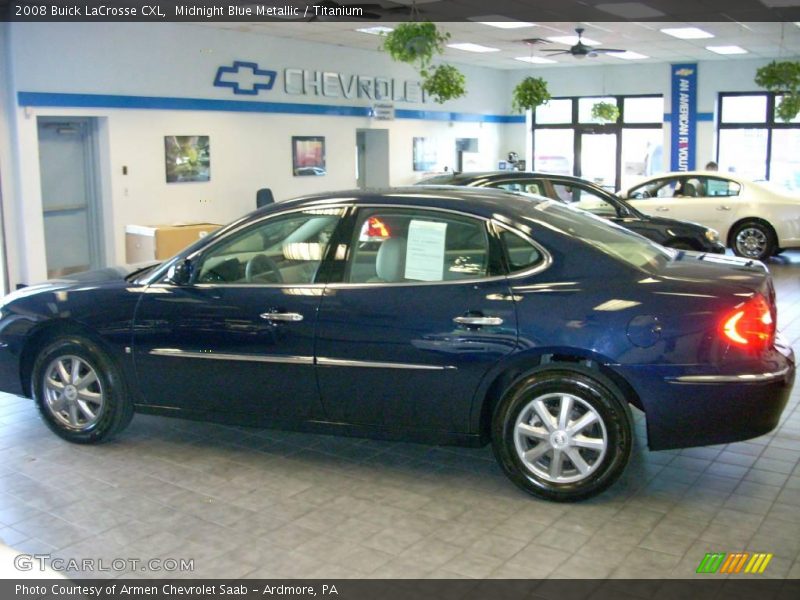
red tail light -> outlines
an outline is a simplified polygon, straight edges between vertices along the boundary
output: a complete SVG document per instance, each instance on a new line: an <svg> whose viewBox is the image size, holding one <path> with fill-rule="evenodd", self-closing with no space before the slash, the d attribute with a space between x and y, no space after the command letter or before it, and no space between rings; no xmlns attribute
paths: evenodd
<svg viewBox="0 0 800 600"><path fill-rule="evenodd" d="M738 346L757 350L770 346L774 338L776 327L775 320L769 304L762 295L758 294L725 315L721 323L721 332L725 340Z"/></svg>

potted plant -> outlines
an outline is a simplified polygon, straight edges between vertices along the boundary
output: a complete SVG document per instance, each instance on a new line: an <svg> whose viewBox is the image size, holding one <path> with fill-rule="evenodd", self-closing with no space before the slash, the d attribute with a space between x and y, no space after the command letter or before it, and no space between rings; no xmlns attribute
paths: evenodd
<svg viewBox="0 0 800 600"><path fill-rule="evenodd" d="M422 88L428 94L438 103L442 103L448 100L459 98L466 94L465 77L459 70L451 65L445 64L440 64L430 70L424 70L421 74L423 77Z"/></svg>
<svg viewBox="0 0 800 600"><path fill-rule="evenodd" d="M757 85L771 92L783 95L776 109L776 116L785 122L792 121L800 112L800 62L794 61L773 61L758 69L754 80Z"/></svg>
<svg viewBox="0 0 800 600"><path fill-rule="evenodd" d="M592 118L603 123L616 123L619 117L619 108L613 103L600 101L594 104L591 111Z"/></svg>
<svg viewBox="0 0 800 600"><path fill-rule="evenodd" d="M515 88L512 94L512 110L515 112L524 112L529 109L534 110L539 106L546 103L550 100L551 96L548 90L546 81L541 78L537 78L529 76L522 80Z"/></svg>
<svg viewBox="0 0 800 600"><path fill-rule="evenodd" d="M440 31L434 23L428 22L411 22L400 24L385 36L381 48L390 54L393 60L415 65L422 69L429 65L434 56L444 51L444 45L451 37L449 33Z"/></svg>

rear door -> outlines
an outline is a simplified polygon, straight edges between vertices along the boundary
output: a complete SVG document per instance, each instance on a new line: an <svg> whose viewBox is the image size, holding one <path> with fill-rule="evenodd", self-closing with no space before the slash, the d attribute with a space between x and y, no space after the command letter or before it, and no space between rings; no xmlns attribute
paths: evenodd
<svg viewBox="0 0 800 600"><path fill-rule="evenodd" d="M397 429L423 429L442 432L467 432L473 394L485 373L504 356L514 350L517 339L516 311L504 272L500 248L488 222L471 216L421 208L361 207L352 222L346 261L336 284L334 276L326 288L319 313L316 352L321 395L326 412L335 421ZM525 259L543 260L527 251Z"/></svg>

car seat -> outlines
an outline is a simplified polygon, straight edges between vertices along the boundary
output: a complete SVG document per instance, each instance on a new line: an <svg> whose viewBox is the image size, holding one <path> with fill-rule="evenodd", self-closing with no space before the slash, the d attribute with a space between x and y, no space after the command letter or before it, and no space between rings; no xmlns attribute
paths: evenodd
<svg viewBox="0 0 800 600"><path fill-rule="evenodd" d="M406 242L406 238L396 237L391 237L382 242L376 256L376 262L375 266L377 277L374 281L391 283L405 281Z"/></svg>

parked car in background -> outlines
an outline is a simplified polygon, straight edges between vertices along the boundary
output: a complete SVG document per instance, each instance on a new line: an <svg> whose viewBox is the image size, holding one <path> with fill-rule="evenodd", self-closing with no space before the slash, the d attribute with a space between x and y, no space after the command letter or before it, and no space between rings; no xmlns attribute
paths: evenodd
<svg viewBox="0 0 800 600"><path fill-rule="evenodd" d="M738 258L669 250L623 228L559 202L493 190L415 187L376 192L347 191L270 204L211 234L162 264L132 273L108 268L18 290L0 302L0 389L34 397L45 423L59 436L74 443L98 443L125 429L135 411L255 426L290 427L310 431L479 446L491 442L499 464L512 481L527 492L552 500L569 501L590 497L607 488L621 475L629 459L633 440L629 403L645 411L649 447L654 450L731 442L763 434L776 427L794 382L794 355L775 335L776 305L771 276L762 263Z"/></svg>
<svg viewBox="0 0 800 600"><path fill-rule="evenodd" d="M732 174L712 171L695 171L663 174L642 181L619 194L639 210L650 215L667 215L680 219L690 219L719 231L721 239L736 255L753 259L764 260L788 248L800 247L800 195L768 184L752 182Z"/></svg>
<svg viewBox="0 0 800 600"><path fill-rule="evenodd" d="M496 171L492 172L460 173L440 175L422 180L416 185L455 185L475 187L488 187L539 195L567 203L609 220L661 244L672 248L717 253L725 253L725 247L719 240L719 236L715 230L692 222L649 216L637 210L614 194L597 185L577 177L545 173Z"/></svg>

